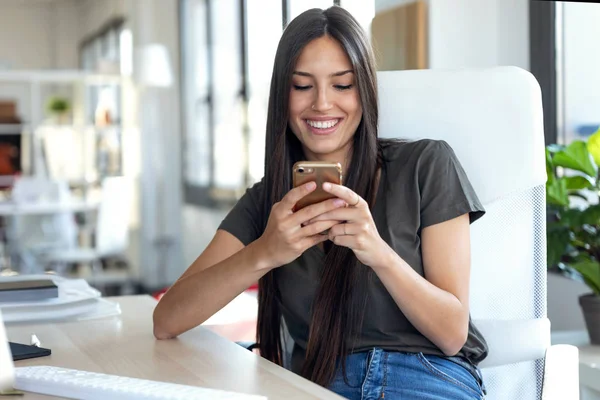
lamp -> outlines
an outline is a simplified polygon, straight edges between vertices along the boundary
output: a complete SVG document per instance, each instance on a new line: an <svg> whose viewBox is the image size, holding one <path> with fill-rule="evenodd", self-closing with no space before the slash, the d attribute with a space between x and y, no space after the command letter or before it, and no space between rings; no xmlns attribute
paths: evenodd
<svg viewBox="0 0 600 400"><path fill-rule="evenodd" d="M168 49L163 45L154 43L140 47L136 51L136 72L135 74L137 83L142 86L159 87L170 87L173 83L173 75L169 59Z"/></svg>
<svg viewBox="0 0 600 400"><path fill-rule="evenodd" d="M144 138L142 142L142 222L144 226L141 233L142 237L142 265L153 272L144 275L156 279L151 286L165 284L167 279L166 267L169 263L169 251L176 243L178 235L170 231L167 215L172 207L169 198L169 183L170 167L166 161L169 157L171 135L165 134L172 125L168 120L171 114L165 101L164 95L168 95L167 90L173 86L174 79L167 48L161 44L153 43L139 47L135 53L134 78L140 90L140 123Z"/></svg>

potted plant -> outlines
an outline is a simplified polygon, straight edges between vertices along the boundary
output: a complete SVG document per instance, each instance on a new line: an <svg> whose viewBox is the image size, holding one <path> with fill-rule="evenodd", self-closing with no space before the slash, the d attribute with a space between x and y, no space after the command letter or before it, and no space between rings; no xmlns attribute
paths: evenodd
<svg viewBox="0 0 600 400"><path fill-rule="evenodd" d="M598 169L600 162L600 129L586 141L577 140L567 146L557 145L546 146L546 164L548 179L546 185L546 193L548 213L547 234L547 252L549 269L573 279L583 281L593 292L580 296L579 301L583 312L591 343L600 344L600 208L599 200L600 184Z"/></svg>
<svg viewBox="0 0 600 400"><path fill-rule="evenodd" d="M49 114L56 118L57 123L63 123L66 121L68 113L70 110L70 103L68 99L58 96L53 96L48 100L47 105L47 110Z"/></svg>

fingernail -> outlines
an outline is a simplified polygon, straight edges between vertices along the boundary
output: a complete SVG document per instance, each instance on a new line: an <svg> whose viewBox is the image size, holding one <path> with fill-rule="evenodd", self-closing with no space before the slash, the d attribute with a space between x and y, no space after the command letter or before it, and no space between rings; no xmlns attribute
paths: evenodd
<svg viewBox="0 0 600 400"><path fill-rule="evenodd" d="M344 200L340 199L336 199L334 200L334 204L336 207L340 207L345 205L346 204Z"/></svg>
<svg viewBox="0 0 600 400"><path fill-rule="evenodd" d="M315 187L316 189L316 183L314 182L310 182L306 184L306 188L310 190L314 189Z"/></svg>
<svg viewBox="0 0 600 400"><path fill-rule="evenodd" d="M331 189L331 184L327 182L326 181L323 185L323 187L326 191L327 190Z"/></svg>

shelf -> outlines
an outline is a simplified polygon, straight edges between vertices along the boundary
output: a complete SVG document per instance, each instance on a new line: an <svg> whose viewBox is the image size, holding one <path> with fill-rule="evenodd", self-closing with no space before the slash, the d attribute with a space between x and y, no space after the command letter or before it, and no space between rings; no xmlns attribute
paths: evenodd
<svg viewBox="0 0 600 400"><path fill-rule="evenodd" d="M100 135L112 130L123 130L122 125L118 124L114 124L105 126L96 126L92 124L87 124L83 125L79 124L61 124L43 123L37 126L39 128L54 128L58 129L63 128L68 128L81 131L88 130L93 130ZM16 134L33 133L29 124L4 124L0 123L0 135Z"/></svg>
<svg viewBox="0 0 600 400"><path fill-rule="evenodd" d="M91 73L79 70L32 70L28 71L22 70L17 71L0 71L0 82L15 83L75 83L80 82L91 85L121 84L125 78L121 75L109 74L99 74Z"/></svg>

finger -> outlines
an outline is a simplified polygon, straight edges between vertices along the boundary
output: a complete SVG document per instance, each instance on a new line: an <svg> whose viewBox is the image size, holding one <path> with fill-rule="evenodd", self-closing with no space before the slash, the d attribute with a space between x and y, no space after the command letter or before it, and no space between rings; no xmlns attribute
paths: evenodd
<svg viewBox="0 0 600 400"><path fill-rule="evenodd" d="M280 203L284 206L286 210L292 210L296 203L301 199L316 189L316 183L313 181L307 183L292 189L283 197Z"/></svg>
<svg viewBox="0 0 600 400"><path fill-rule="evenodd" d="M315 218L312 220L302 224L303 227L305 227L320 221L325 222L331 221L332 223L337 224L341 223L343 221L330 219L325 220L321 219L318 220Z"/></svg>
<svg viewBox="0 0 600 400"><path fill-rule="evenodd" d="M305 224L308 220L312 219L321 214L329 212L336 209L345 208L346 202L340 199L329 199L306 207L294 213L294 219L297 224Z"/></svg>
<svg viewBox="0 0 600 400"><path fill-rule="evenodd" d="M316 245L329 239L328 235L325 235L317 234L303 239L302 243L304 248L307 249Z"/></svg>
<svg viewBox="0 0 600 400"><path fill-rule="evenodd" d="M325 182L323 185L323 189L327 192L332 194L339 198L345 200L349 205L357 207L366 205L367 203L356 193L347 187L340 185Z"/></svg>
<svg viewBox="0 0 600 400"><path fill-rule="evenodd" d="M348 235L343 235L333 236L333 238L330 234L329 238L334 244L352 249L355 247L355 242L356 240L354 236Z"/></svg>
<svg viewBox="0 0 600 400"><path fill-rule="evenodd" d="M361 215L360 211L353 208L347 208L343 207L326 212L318 215L305 223L309 224L313 222L326 220L349 221L354 221L358 219Z"/></svg>
<svg viewBox="0 0 600 400"><path fill-rule="evenodd" d="M325 231L333 227L334 226L339 224L339 221L334 221L330 220L328 221L319 221L301 228L300 233L301 237L307 237L315 235ZM323 235L326 236L328 235Z"/></svg>
<svg viewBox="0 0 600 400"><path fill-rule="evenodd" d="M352 228L352 224L340 223L338 223L330 228L329 233L328 233L330 238L337 236L349 235L353 235L354 233Z"/></svg>

